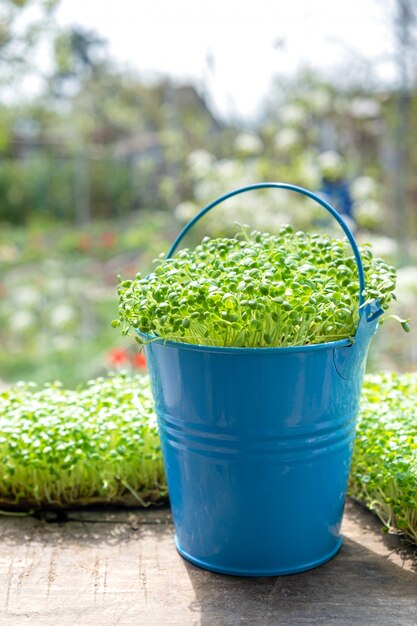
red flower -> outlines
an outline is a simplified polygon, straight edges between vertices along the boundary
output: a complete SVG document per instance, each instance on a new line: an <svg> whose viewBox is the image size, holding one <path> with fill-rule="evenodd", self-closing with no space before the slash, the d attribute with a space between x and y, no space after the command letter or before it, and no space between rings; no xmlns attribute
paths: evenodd
<svg viewBox="0 0 417 626"><path fill-rule="evenodd" d="M112 367L117 367L122 365L127 362L129 358L127 350L119 348L114 348L109 352L107 356L108 362Z"/></svg>
<svg viewBox="0 0 417 626"><path fill-rule="evenodd" d="M146 367L146 358L143 352L137 352L132 358L132 366L138 369L145 369Z"/></svg>

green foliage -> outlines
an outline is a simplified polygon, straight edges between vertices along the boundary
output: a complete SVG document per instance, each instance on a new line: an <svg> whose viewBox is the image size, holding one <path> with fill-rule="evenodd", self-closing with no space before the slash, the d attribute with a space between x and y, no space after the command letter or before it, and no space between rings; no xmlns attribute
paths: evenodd
<svg viewBox="0 0 417 626"><path fill-rule="evenodd" d="M147 336L142 339L147 342L150 336L203 345L250 347L294 346L320 343L353 337L358 323L358 280L355 259L347 254L345 242L323 235L309 235L286 226L276 236L255 231L249 235L244 228L235 238L206 239L193 250L183 249L173 258L160 261L155 270L143 279L139 273L134 281L119 281L119 313L124 333L131 327ZM395 269L372 255L370 248L365 245L362 249L367 286L366 298L379 301L383 309L387 309L395 287Z"/></svg>
<svg viewBox="0 0 417 626"><path fill-rule="evenodd" d="M41 40L44 45L51 30L51 17L60 0L2 0L1 7L0 36L0 88L5 85L15 83L29 71L40 73L33 62L35 49Z"/></svg>
<svg viewBox="0 0 417 626"><path fill-rule="evenodd" d="M27 224L30 219L42 218L57 219L71 223L86 221L91 218L107 218L125 215L139 204L144 207L145 196L135 180L135 171L127 164L112 158L95 159L84 153L60 156L44 153L38 153L24 160L4 158L0 166L0 193L2 200L0 207L0 222L15 224Z"/></svg>
<svg viewBox="0 0 417 626"><path fill-rule="evenodd" d="M38 388L32 383L21 383L0 393L0 503L2 507L29 508L60 507L106 503L145 505L166 500L167 491L148 377L120 373L94 380L74 391L63 388L58 382ZM349 494L362 501L379 516L389 530L403 533L417 544L417 422L415 416L417 401L417 373L398 376L394 374L366 375L350 477Z"/></svg>
<svg viewBox="0 0 417 626"><path fill-rule="evenodd" d="M109 362L110 351L115 347L128 348L131 341L119 338L108 322L117 315L117 303L115 298L116 274L122 272L135 274L137 266L150 267L156 248L163 249L167 247L167 233L173 228L169 213L141 211L132 213L129 219L96 221L81 228L62 224L42 221L31 222L28 228L5 226L0 231L0 367L0 379L9 383L19 380L30 380L41 383L59 378L65 386L73 387L104 372Z"/></svg>
<svg viewBox="0 0 417 626"><path fill-rule="evenodd" d="M388 374L367 376L363 392L350 478L350 494L363 502L380 517L387 529L401 531L413 542L417 543L417 421L416 417L417 395L417 373L400 375Z"/></svg>
<svg viewBox="0 0 417 626"><path fill-rule="evenodd" d="M71 161L50 158L48 155L43 154L20 161L7 158L2 160L0 171L0 192L2 199L0 210L0 221L16 224L25 224L30 217L51 216L68 220L74 220L74 168Z"/></svg>
<svg viewBox="0 0 417 626"><path fill-rule="evenodd" d="M59 507L98 503L128 503L145 506L166 498L166 487L152 400L147 377L119 375L95 379L76 391L67 390L58 383L50 384L38 389L32 384L21 384L0 393L0 503L4 506L13 506L22 508Z"/></svg>

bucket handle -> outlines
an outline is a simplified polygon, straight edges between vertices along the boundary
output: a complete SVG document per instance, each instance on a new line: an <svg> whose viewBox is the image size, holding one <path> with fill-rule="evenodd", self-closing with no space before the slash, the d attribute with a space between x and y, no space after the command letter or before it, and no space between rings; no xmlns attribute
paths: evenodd
<svg viewBox="0 0 417 626"><path fill-rule="evenodd" d="M179 244L191 228L208 212L219 204L232 197L248 191L269 188L283 189L290 190L310 198L327 210L331 214L341 227L345 234L353 251L356 262L359 282L359 308L363 307L364 301L365 279L362 259L354 237L350 229L344 220L330 204L318 195L302 187L287 183L277 182L263 182L244 186L231 191L219 197L199 211L184 227L178 235L172 245L167 255L167 259L173 256ZM370 321L375 317L373 316L367 320Z"/></svg>

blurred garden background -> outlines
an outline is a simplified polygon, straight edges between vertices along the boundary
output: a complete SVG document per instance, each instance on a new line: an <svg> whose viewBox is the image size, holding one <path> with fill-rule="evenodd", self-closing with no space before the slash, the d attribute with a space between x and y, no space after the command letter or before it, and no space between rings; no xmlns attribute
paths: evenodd
<svg viewBox="0 0 417 626"><path fill-rule="evenodd" d="M0 380L6 384L20 379L41 382L57 379L72 387L113 367L144 368L132 338L122 336L110 326L117 313L117 274L129 278L150 268L154 258L165 252L181 227L197 210L219 195L244 184L277 179L317 190L336 182L348 189L351 223L360 242L371 242L376 253L398 267L398 302L391 312L411 320L412 332L406 336L399 325L388 319L372 347L368 369L405 371L417 368L417 346L414 317L417 297L417 0L353 2L346 22L343 13L324 23L327 2L294 2L294 13L282 20L270 17L271 2L258 2L254 21L233 2L233 11L214 2L215 19L207 24L220 23L223 10L229 30L229 49L216 48L216 30L204 35L190 31L208 15L186 17L192 3L179 0L176 18L170 2L156 2L160 15L169 14L164 24L153 18L155 41L168 59L179 46L183 57L193 56L193 44L199 36L205 46L198 71L142 70L133 45L129 64L112 52L111 34L99 31L93 16L107 10L116 22L122 10L125 21L137 24L138 45L149 16L140 3L89 2L90 10L84 17L76 10L83 4L66 0L0 0ZM321 210L286 193L257 193L231 202L203 224L204 235L238 231L237 221L271 231L290 221L307 230L334 228L322 217ZM297 45L307 46L297 63L283 62L292 55L291 31L300 22L305 35L318 23L325 24L328 50L338 50L323 63L315 60L307 38ZM277 62L268 66L268 80L260 91L256 45L265 27L266 45ZM221 78L223 65L240 74L247 90L233 100L233 85L225 92ZM258 31L257 40L247 42L253 62L246 65L242 42L233 32L249 26ZM366 32L374 52L350 41L359 27ZM255 90L260 92L250 112L244 101ZM345 38L334 42L334 24ZM164 39L169 21L173 39Z"/></svg>

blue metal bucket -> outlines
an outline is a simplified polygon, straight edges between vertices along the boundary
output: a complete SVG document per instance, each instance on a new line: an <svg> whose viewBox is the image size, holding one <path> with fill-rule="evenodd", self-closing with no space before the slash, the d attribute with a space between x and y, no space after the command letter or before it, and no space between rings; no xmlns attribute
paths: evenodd
<svg viewBox="0 0 417 626"><path fill-rule="evenodd" d="M295 573L318 566L333 557L341 546L340 528L345 501L358 409L367 351L381 311L376 304L361 308L360 320L354 342L347 340L300 347L270 348L220 348L157 340L148 343L145 348L158 421L175 529L175 543L181 555L198 566L221 573L249 576L265 576ZM209 210L232 195L254 189L269 187L289 189L311 197L329 211L340 224L351 243L358 266L361 305L364 280L362 262L353 235L335 210L321 198L302 188L282 183L262 183L241 188L223 196L204 209L183 229L169 252L170 257L189 228Z"/></svg>

